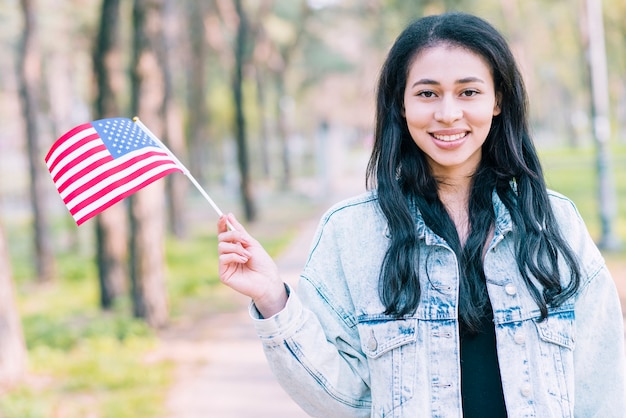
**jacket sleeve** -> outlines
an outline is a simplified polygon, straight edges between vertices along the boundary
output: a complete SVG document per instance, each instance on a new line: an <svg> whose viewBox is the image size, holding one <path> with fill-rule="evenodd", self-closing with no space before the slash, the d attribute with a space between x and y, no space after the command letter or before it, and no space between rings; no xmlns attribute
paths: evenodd
<svg viewBox="0 0 626 418"><path fill-rule="evenodd" d="M361 348L352 291L345 267L355 256L345 253L353 250L354 232L353 218L350 214L331 210L321 220L312 243L311 250L296 290L290 292L286 308L270 319L255 321L257 332L262 341L265 353L271 368L284 389L309 415L317 417L352 418L371 416L371 398L368 361Z"/></svg>
<svg viewBox="0 0 626 418"><path fill-rule="evenodd" d="M574 415L581 418L602 417L622 418L626 416L626 382L623 314L615 283L600 252L590 236L582 218L571 203L561 208L569 220L569 228L564 231L564 236L578 257L581 271L581 281L575 302L575 311L576 337L574 353Z"/></svg>
<svg viewBox="0 0 626 418"><path fill-rule="evenodd" d="M626 412L624 330L622 312L614 281L603 262L583 286L576 304L576 347L574 353L575 375L575 400L574 405L575 417L624 417Z"/></svg>
<svg viewBox="0 0 626 418"><path fill-rule="evenodd" d="M352 347L351 341L358 340L358 335L350 335L356 332L340 320L336 323L322 326L319 316L304 307L298 294L291 291L286 308L271 318L261 319L252 304L251 315L257 318L254 322L270 366L282 387L303 410L314 417L354 418L371 416L371 407L366 360L359 350ZM304 279L299 288L307 285Z"/></svg>

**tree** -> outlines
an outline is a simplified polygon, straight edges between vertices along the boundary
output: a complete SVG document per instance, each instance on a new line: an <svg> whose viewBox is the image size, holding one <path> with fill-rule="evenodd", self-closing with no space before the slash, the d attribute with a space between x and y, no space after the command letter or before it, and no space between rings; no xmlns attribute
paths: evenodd
<svg viewBox="0 0 626 418"><path fill-rule="evenodd" d="M617 214L617 203L611 171L608 146L611 135L611 130L609 112L609 92L608 88L606 56L602 12L602 4L600 0L586 0L586 19L588 26L588 38L587 42L592 100L593 132L596 140L599 201L602 236L598 246L604 249L618 249L620 245L619 239L614 228L614 224Z"/></svg>
<svg viewBox="0 0 626 418"><path fill-rule="evenodd" d="M207 134L207 127L210 121L210 115L208 111L206 97L207 88L206 65L207 53L204 22L205 13L204 6L206 2L201 2L194 0L186 0L185 4L187 15L189 43L190 50L188 54L189 61L188 66L187 107L188 114L187 135L191 152L189 154L189 168L192 174L201 182L206 181L208 177L206 166L207 155L205 145Z"/></svg>
<svg viewBox="0 0 626 418"><path fill-rule="evenodd" d="M235 108L235 133L237 145L237 158L240 176L240 190L245 217L248 222L255 220L256 216L256 210L251 191L246 132L246 121L244 112L243 83L243 69L247 59L246 48L248 29L247 17L242 6L241 0L235 0L234 3L238 18L238 24L234 48L235 64L233 74L233 97Z"/></svg>
<svg viewBox="0 0 626 418"><path fill-rule="evenodd" d="M275 46L279 59L274 60L274 64L270 68L272 72L274 80L277 98L276 105L278 136L281 143L281 164L282 170L280 182L282 189L286 190L291 187L292 177L292 171L290 158L289 145L290 128L289 123L292 100L287 90L286 79L294 54L301 45L302 38L305 33L306 23L312 14L311 10L306 2L302 2L299 6L293 5L291 7L297 8L291 24L293 27L292 36L288 36L275 39Z"/></svg>
<svg viewBox="0 0 626 418"><path fill-rule="evenodd" d="M25 374L26 366L27 356L20 319L15 301L8 250L2 228L0 228L0 386L10 385L18 381Z"/></svg>
<svg viewBox="0 0 626 418"><path fill-rule="evenodd" d="M175 35L174 29L176 25L175 4L174 0L164 0L163 15L163 29L161 33L162 38L157 51L160 64L163 71L164 91L162 114L164 124L163 141L178 158L184 161L187 151L184 137L182 115L175 94L175 82L173 74L176 60ZM166 181L168 209L168 222L169 230L178 238L183 238L186 234L186 229L184 213L184 204L188 181L184 176L167 176Z"/></svg>
<svg viewBox="0 0 626 418"><path fill-rule="evenodd" d="M128 228L127 213L123 204L116 204L97 216L96 221L97 260L100 288L100 301L102 308L107 309L111 308L118 297L122 295L126 288L127 274L125 266L127 261L128 250L127 233ZM93 54L93 68L96 82L95 119L114 117L119 116L119 107L117 103L118 94L114 80L119 74L121 67L121 54L119 49L118 40L120 13L120 0L103 0L101 12L100 26Z"/></svg>
<svg viewBox="0 0 626 418"><path fill-rule="evenodd" d="M134 315L145 320L150 326L157 327L164 325L168 318L168 303L164 280L164 226L165 222L164 205L164 183L158 180L130 197L130 266ZM162 27L162 0L133 0L133 42L134 46L131 73L132 95L132 107L134 114L138 115L158 138L163 133L162 110L164 95L164 81L157 54L158 44Z"/></svg>
<svg viewBox="0 0 626 418"><path fill-rule="evenodd" d="M36 13L31 0L21 0L20 4L24 20L21 42L18 60L18 76L19 90L26 130L30 179L30 185L29 190L34 224L35 263L38 280L46 282L52 280L54 273L54 260L51 241L48 216L44 206L45 186L49 180L41 160L40 134L38 122L41 73L40 54L37 39L37 25L35 17Z"/></svg>

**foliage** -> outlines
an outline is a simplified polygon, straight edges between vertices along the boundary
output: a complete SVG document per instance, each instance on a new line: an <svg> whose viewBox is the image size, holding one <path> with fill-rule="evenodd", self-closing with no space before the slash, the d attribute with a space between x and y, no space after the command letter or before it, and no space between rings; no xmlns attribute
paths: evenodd
<svg viewBox="0 0 626 418"><path fill-rule="evenodd" d="M4 395L0 401L0 415L4 418L46 418L51 416L79 418L95 414L102 417L118 417L155 416L162 408L162 400L172 376L172 365L166 362L147 363L147 356L156 349L157 335L142 321L132 318L128 314L128 302L122 303L111 312L100 312L98 308L97 285L93 263L89 255L77 253L58 253L58 281L54 284L36 285L22 277L19 281L18 293L26 344L29 350L30 374L24 385ZM21 247L15 245L12 249L13 265L20 271L30 271L22 266L28 264L29 254L15 251ZM11 230L11 242L18 243L21 230Z"/></svg>
<svg viewBox="0 0 626 418"><path fill-rule="evenodd" d="M151 364L146 360L142 360L148 352L154 349L155 339L143 337L132 337L121 341L114 337L101 335L89 337L85 336L70 350L42 345L30 350L31 369L35 379L41 382L37 385L25 386L18 390L4 396L0 402L0 412L4 418L39 417L43 418L53 416L72 418L80 418L93 415L104 417L145 417L156 416L162 409L162 400L171 377L172 365L167 363Z"/></svg>

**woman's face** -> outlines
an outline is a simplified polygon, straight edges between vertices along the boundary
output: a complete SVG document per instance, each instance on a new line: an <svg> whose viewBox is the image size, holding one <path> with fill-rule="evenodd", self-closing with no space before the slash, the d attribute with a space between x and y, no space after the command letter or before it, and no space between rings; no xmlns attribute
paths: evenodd
<svg viewBox="0 0 626 418"><path fill-rule="evenodd" d="M442 45L425 49L416 56L410 67L404 94L404 114L410 134L415 143L425 154L435 176L440 177L472 176L481 160L481 148L489 132L493 117L500 113L491 70L486 61L479 55L458 46Z"/></svg>

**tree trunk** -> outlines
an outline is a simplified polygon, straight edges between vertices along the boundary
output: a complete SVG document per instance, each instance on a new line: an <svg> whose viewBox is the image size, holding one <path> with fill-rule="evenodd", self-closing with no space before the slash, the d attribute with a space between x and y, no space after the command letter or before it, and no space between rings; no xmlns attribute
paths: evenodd
<svg viewBox="0 0 626 418"><path fill-rule="evenodd" d="M260 138L260 156L263 176L267 179L271 178L270 166L269 135L268 117L265 110L266 108L265 80L261 68L257 67L255 70L255 78L257 94L257 106L259 114Z"/></svg>
<svg viewBox="0 0 626 418"><path fill-rule="evenodd" d="M602 2L598 0L586 0L587 21L589 30L588 37L588 56L589 62L592 99L593 131L596 143L599 202L601 227L601 237L598 246L603 249L616 250L622 246L615 230L615 222L617 215L617 199L611 171L609 143L611 135L611 130L609 114L609 100L608 79L602 10Z"/></svg>
<svg viewBox="0 0 626 418"><path fill-rule="evenodd" d="M35 262L38 280L43 282L50 281L54 275L54 260L51 241L48 216L44 206L46 192L45 183L50 181L41 160L42 156L40 147L38 119L39 107L39 94L41 79L41 72L40 53L37 43L37 28L35 18L35 10L30 0L20 0L24 19L24 24L18 60L18 70L19 90L26 130L30 179L30 185L29 189L33 215L34 230Z"/></svg>
<svg viewBox="0 0 626 418"><path fill-rule="evenodd" d="M2 228L0 228L0 386L4 387L12 385L22 378L26 370L27 354L20 319L15 301L13 284L9 259L8 249Z"/></svg>
<svg viewBox="0 0 626 418"><path fill-rule="evenodd" d="M248 156L247 151L246 124L244 112L243 85L243 69L245 61L245 52L247 33L247 19L240 0L235 0L235 5L239 21L235 43L235 64L233 82L233 95L235 107L235 131L237 147L237 158L240 175L240 191L245 219L249 222L256 220L256 211L251 191Z"/></svg>
<svg viewBox="0 0 626 418"><path fill-rule="evenodd" d="M291 189L292 175L289 142L289 136L288 115L290 107L290 98L286 93L286 89L284 79L286 75L286 71L276 73L277 107L276 111L277 117L278 137L280 142L281 154L281 164L282 170L280 180L280 189L287 190Z"/></svg>
<svg viewBox="0 0 626 418"><path fill-rule="evenodd" d="M299 20L297 23L295 35L290 41L276 47L281 59L279 65L275 65L273 69L276 92L276 102L277 134L281 149L281 166L282 170L279 182L281 189L286 190L291 189L292 175L291 158L289 144L290 130L289 123L290 113L292 109L293 102L287 90L286 81L292 58L295 51L301 43L306 30L306 24L308 20L312 15L312 11L307 2L302 2Z"/></svg>
<svg viewBox="0 0 626 418"><path fill-rule="evenodd" d="M117 298L126 291L127 273L125 267L127 261L128 249L127 233L128 227L127 214L124 203L118 203L99 214L96 218L97 260L100 288L100 299L102 308L109 309L113 306ZM119 108L117 102L119 86L115 84L115 79L121 76L121 59L118 41L118 35L120 15L120 0L103 0L99 32L94 52L93 65L97 88L95 103L95 118L99 119L119 116Z"/></svg>
<svg viewBox="0 0 626 418"><path fill-rule="evenodd" d="M168 318L168 302L164 279L164 182L156 181L130 197L130 262L133 306L134 316L145 319L150 326L159 327L165 324ZM161 14L162 4L161 0L134 0L133 7L134 39L134 50L132 68L132 92L133 110L158 138L163 132L161 116L164 94L164 83L162 71L159 64L156 52L162 26Z"/></svg>
<svg viewBox="0 0 626 418"><path fill-rule="evenodd" d="M267 111L268 103L266 91L266 85L268 81L267 73L264 67L270 66L269 62L272 54L272 45L265 28L263 24L267 19L273 5L273 1L266 1L262 1L256 12L256 24L251 30L255 45L253 54L254 64L254 73L256 88L256 104L258 111L259 137L259 146L260 150L259 155L263 177L267 180L271 179L270 146L270 135L269 120Z"/></svg>
<svg viewBox="0 0 626 418"><path fill-rule="evenodd" d="M188 0L186 4L189 26L188 30L190 50L189 57L188 98L188 136L190 152L189 169L196 179L202 183L208 181L207 165L208 157L207 128L210 118L207 106L206 95L207 86L206 77L206 36L204 24L204 14L203 3L195 0Z"/></svg>
<svg viewBox="0 0 626 418"><path fill-rule="evenodd" d="M165 126L163 140L173 154L182 161L186 160L187 152L182 125L183 125L181 113L177 102L175 98L174 89L173 69L175 60L179 58L176 54L177 49L174 41L175 37L173 30L176 26L174 10L175 6L174 0L165 0L163 12L164 29L162 33L162 48L158 48L160 64L163 70L164 85L163 118ZM186 234L185 211L185 198L188 182L185 176L177 175L166 177L167 200L168 206L168 225L171 232L176 238L184 238Z"/></svg>

